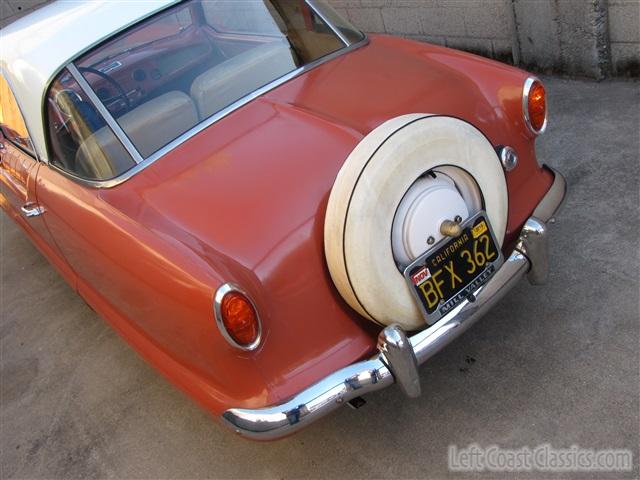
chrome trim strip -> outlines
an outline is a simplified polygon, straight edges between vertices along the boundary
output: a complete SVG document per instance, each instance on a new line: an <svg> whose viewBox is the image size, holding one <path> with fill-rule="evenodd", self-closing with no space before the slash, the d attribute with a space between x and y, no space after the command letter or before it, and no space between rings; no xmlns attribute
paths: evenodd
<svg viewBox="0 0 640 480"><path fill-rule="evenodd" d="M262 326L260 316L257 308L251 296L238 286L230 283L226 283L218 288L214 296L214 315L218 328L227 342L236 348L246 351L253 351L259 346L262 339ZM221 307L224 296L231 292L237 292L243 295L251 304L256 314L258 325L258 334L254 342L248 345L243 345L236 342L230 335L225 326L222 318Z"/></svg>
<svg viewBox="0 0 640 480"><path fill-rule="evenodd" d="M101 101L88 82L84 78L80 72L74 64L72 63L67 65L67 69L87 96L94 106L103 117L107 124L112 130L114 134L136 163L139 164L143 161L143 158L124 131Z"/></svg>
<svg viewBox="0 0 640 480"><path fill-rule="evenodd" d="M57 165L49 162L45 162L48 167L54 170L58 173L71 180L81 185L87 186L93 188L101 188L101 185L106 182L108 182L111 180L92 180L77 176L70 172L63 169Z"/></svg>
<svg viewBox="0 0 640 480"><path fill-rule="evenodd" d="M541 135L546 131L547 125L547 119L548 109L545 109L545 119L542 126L539 130L535 130L532 125L530 120L530 116L528 110L528 100L530 92L532 86L536 81L542 83L538 78L534 77L528 77L525 81L523 86L522 103L523 113L526 125L531 132L536 135Z"/></svg>
<svg viewBox="0 0 640 480"><path fill-rule="evenodd" d="M347 48L350 44L350 43L347 37L337 28L332 24L322 12L320 8L315 4L314 0L305 0L306 4L313 10L316 15L321 18L324 23L335 33L344 44Z"/></svg>
<svg viewBox="0 0 640 480"><path fill-rule="evenodd" d="M277 406L254 410L244 409L229 409L222 416L224 422L238 433L249 438L265 440L274 439L290 434L334 410L355 397L390 386L394 381L392 374L377 356L370 360L363 361L343 368L331 374L286 402Z"/></svg>
<svg viewBox="0 0 640 480"><path fill-rule="evenodd" d="M402 383L407 393L414 395L417 391L411 358L402 353L399 363L387 353L390 349L385 339L396 338L397 348L404 349L403 335L397 336L398 325L390 325L381 332L378 347L379 353L371 359L352 364L333 373L299 393L283 404L257 409L230 408L222 414L222 422L243 436L261 440L276 439L290 434L332 411L355 397L384 388L395 382ZM542 267L538 256L541 250L538 246L546 245L547 230L544 230L542 242L523 253L516 248L502 266L487 283L478 289L467 299L433 325L408 338L417 364L422 364L465 331L479 319L496 303L507 294L528 271ZM559 173L554 171L558 178L541 201L550 219L557 212L564 198L566 184ZM539 224L540 219L530 218L522 229L524 234Z"/></svg>
<svg viewBox="0 0 640 480"><path fill-rule="evenodd" d="M338 57L368 44L369 40L366 34L362 40L349 46L332 53L293 71L254 91L213 115L204 120L133 167L119 176L109 180L97 181L85 179L71 175L67 175L82 184L94 188L112 188L128 180L136 174L189 139L250 102L298 76Z"/></svg>

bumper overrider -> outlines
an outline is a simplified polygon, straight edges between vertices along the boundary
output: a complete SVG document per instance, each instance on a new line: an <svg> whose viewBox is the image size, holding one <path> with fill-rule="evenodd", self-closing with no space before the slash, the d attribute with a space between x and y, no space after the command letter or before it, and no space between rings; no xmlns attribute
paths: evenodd
<svg viewBox="0 0 640 480"><path fill-rule="evenodd" d="M249 438L261 440L276 439L290 434L355 398L397 383L410 398L420 396L420 381L417 367L455 339L480 318L526 274L530 283L539 285L545 283L548 273L548 225L554 223L556 215L565 197L566 185L564 177L558 172L550 168L555 177L553 184L524 225L515 248L501 267L488 282L433 325L408 337L398 325L387 326L380 332L377 346L379 353L369 360L361 361L336 371L318 382L297 394L287 402L269 407L257 409L230 408L223 415L223 421L238 433Z"/></svg>

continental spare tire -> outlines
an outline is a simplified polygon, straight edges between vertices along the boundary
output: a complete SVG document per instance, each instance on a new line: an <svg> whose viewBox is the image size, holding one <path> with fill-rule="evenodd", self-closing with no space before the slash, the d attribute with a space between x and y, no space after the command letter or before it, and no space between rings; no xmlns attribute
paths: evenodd
<svg viewBox="0 0 640 480"><path fill-rule="evenodd" d="M477 128L459 119L427 114L409 114L391 119L368 134L351 153L338 174L329 198L324 229L326 259L333 282L346 302L363 316L381 325L398 324L411 331L425 326L425 321L402 273L404 268L440 238L439 227L443 220L453 216L463 221L481 209L485 209L500 247L506 230L508 207L507 189L503 169L492 145Z"/></svg>

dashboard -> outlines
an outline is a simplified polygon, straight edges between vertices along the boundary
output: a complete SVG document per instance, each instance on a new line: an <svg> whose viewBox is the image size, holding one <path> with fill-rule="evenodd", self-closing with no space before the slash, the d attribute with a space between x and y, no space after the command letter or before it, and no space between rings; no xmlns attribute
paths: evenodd
<svg viewBox="0 0 640 480"><path fill-rule="evenodd" d="M188 73L201 71L202 66L218 61L222 54L217 50L205 30L193 25L174 36L137 48L126 50L117 56L93 65L79 64L79 68L92 86L97 95L112 113L116 117L145 101L146 97L158 95L168 88L184 90L188 91L188 85L174 85L188 82L189 78L181 82L182 77L193 77Z"/></svg>

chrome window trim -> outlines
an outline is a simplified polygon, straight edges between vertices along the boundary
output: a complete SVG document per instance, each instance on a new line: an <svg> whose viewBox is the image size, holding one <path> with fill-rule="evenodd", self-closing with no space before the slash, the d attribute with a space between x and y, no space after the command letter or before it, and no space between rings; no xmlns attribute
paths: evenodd
<svg viewBox="0 0 640 480"><path fill-rule="evenodd" d="M28 148L24 146L19 144L10 138L0 126L0 128L3 138L13 147L32 158L35 161L40 161L38 157L32 142L28 127L27 128L25 122L25 126L27 129L27 133L29 133L29 137L26 138L31 148Z"/></svg>
<svg viewBox="0 0 640 480"><path fill-rule="evenodd" d="M94 180L86 179L67 173L68 177L85 186L102 189L112 188L128 180L163 156L194 136L250 102L298 76L320 65L368 44L369 38L363 33L363 38L359 41L329 54L288 73L239 99L235 102L202 121L172 141L119 176L106 180ZM108 117L115 122L109 113Z"/></svg>
<svg viewBox="0 0 640 480"><path fill-rule="evenodd" d="M543 83L536 77L530 75L525 81L523 86L522 103L523 113L526 124L530 132L535 135L539 135L543 134L546 130L547 126L547 118L548 110L549 109L545 108L545 119L541 128L537 130L532 126L528 109L528 102L531 88L535 82Z"/></svg>
<svg viewBox="0 0 640 480"><path fill-rule="evenodd" d="M104 188L101 184L109 182L119 177L114 177L113 179L101 180L93 180L75 175L74 173L67 171L55 164L50 162L44 162L47 166L54 170L63 176L81 185L97 189ZM126 173L132 170L128 170Z"/></svg>
<svg viewBox="0 0 640 480"><path fill-rule="evenodd" d="M226 283L218 288L214 296L214 315L217 326L226 341L234 347L246 351L253 351L259 346L262 339L262 322L257 308L251 296L238 286L231 283ZM254 342L248 345L243 345L236 342L231 336L227 330L222 319L221 307L224 296L232 292L236 292L242 294L251 304L255 312L258 325L258 334Z"/></svg>
<svg viewBox="0 0 640 480"><path fill-rule="evenodd" d="M105 106L74 64L70 63L66 68L104 119L107 124L111 129L119 141L127 151L136 164L140 164L144 159L140 153L136 148L130 139Z"/></svg>
<svg viewBox="0 0 640 480"><path fill-rule="evenodd" d="M347 48L350 44L348 38L344 35L342 31L334 26L326 17L322 12L320 8L319 9L313 0L305 0L305 2L323 22L325 22L329 27L344 44Z"/></svg>

